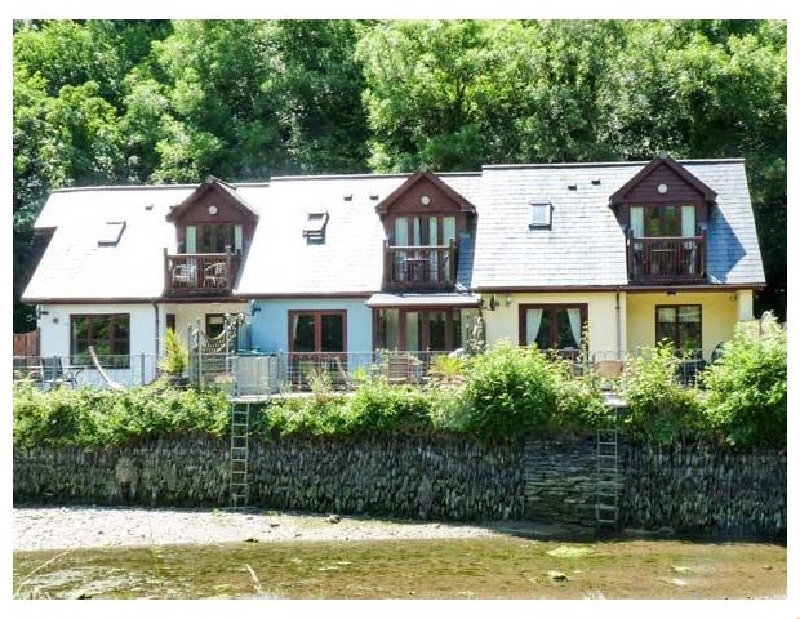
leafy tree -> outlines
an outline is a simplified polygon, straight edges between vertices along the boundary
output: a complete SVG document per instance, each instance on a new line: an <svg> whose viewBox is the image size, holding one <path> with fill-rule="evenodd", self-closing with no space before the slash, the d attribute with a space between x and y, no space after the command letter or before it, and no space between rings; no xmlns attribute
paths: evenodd
<svg viewBox="0 0 800 619"><path fill-rule="evenodd" d="M14 270L15 330L28 330L30 310L16 303L39 254L31 229L49 190L70 185L162 181L194 182L210 173L234 180L262 178L282 174L412 170L422 163L446 171L477 170L482 164L651 158L658 149L680 158L745 157L768 288L757 297L757 310L772 309L786 317L786 22L765 20L542 20L445 21L255 20L20 20L14 22Z"/></svg>

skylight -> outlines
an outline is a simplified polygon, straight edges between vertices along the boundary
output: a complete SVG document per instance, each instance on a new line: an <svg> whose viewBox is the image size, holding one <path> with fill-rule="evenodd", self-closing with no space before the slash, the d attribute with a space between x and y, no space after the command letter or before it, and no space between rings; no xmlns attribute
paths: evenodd
<svg viewBox="0 0 800 619"><path fill-rule="evenodd" d="M531 218L529 224L529 229L538 229L542 228L546 229L550 229L552 224L552 213L553 207L551 202L531 202Z"/></svg>
<svg viewBox="0 0 800 619"><path fill-rule="evenodd" d="M126 225L125 221L113 221L111 222L106 222L101 230L98 240L98 247L112 247L117 245L124 231Z"/></svg>
<svg viewBox="0 0 800 619"><path fill-rule="evenodd" d="M325 234L325 230L330 214L326 211L307 212L307 221L303 229L303 235L309 243L315 242L319 243L324 242Z"/></svg>

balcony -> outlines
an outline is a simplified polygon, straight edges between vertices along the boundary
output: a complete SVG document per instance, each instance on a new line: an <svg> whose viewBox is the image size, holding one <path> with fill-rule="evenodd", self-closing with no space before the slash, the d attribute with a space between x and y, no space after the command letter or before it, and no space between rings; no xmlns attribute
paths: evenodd
<svg viewBox="0 0 800 619"><path fill-rule="evenodd" d="M240 255L229 252L210 254L178 254L170 255L165 249L164 259L165 296L189 296L208 297L229 295L234 287L240 264Z"/></svg>
<svg viewBox="0 0 800 619"><path fill-rule="evenodd" d="M390 246L384 241L384 266L383 289L389 291L444 291L453 289L455 285L456 261L456 243L452 239L448 245L430 246Z"/></svg>
<svg viewBox="0 0 800 619"><path fill-rule="evenodd" d="M690 237L653 237L635 238L631 232L628 238L628 271L629 279L632 284L649 285L662 285L704 283L706 279L706 240L705 235Z"/></svg>

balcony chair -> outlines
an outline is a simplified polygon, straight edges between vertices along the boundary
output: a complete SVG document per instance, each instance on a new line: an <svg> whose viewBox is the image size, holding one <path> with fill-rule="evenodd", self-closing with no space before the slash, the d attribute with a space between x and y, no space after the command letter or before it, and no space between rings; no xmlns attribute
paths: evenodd
<svg viewBox="0 0 800 619"><path fill-rule="evenodd" d="M221 288L226 288L228 280L226 263L222 262L218 262L212 264L205 268L204 273L204 287Z"/></svg>

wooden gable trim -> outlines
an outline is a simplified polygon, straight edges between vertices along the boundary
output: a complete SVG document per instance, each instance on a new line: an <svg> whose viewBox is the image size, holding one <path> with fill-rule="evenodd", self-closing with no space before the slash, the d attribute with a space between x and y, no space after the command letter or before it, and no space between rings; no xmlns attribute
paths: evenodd
<svg viewBox="0 0 800 619"><path fill-rule="evenodd" d="M179 204L172 208L166 216L166 220L170 222L175 222L179 220L182 214L207 193L216 189L228 197L232 206L243 214L245 219L255 223L258 219L258 212L244 200L239 195L233 187L213 176L210 176L202 183L185 199Z"/></svg>
<svg viewBox="0 0 800 619"><path fill-rule="evenodd" d="M375 208L376 213L380 215L385 215L388 211L389 207L393 204L419 182L424 179L429 181L440 190L448 197L457 204L461 212L475 214L476 210L475 206L441 179L434 173L429 171L426 167L422 167L379 203Z"/></svg>
<svg viewBox="0 0 800 619"><path fill-rule="evenodd" d="M609 202L611 206L615 206L625 201L628 194L637 186L648 177L660 166L665 165L674 173L698 192L709 203L713 203L718 195L714 191L692 174L682 165L667 155L658 155L645 166L610 197Z"/></svg>

